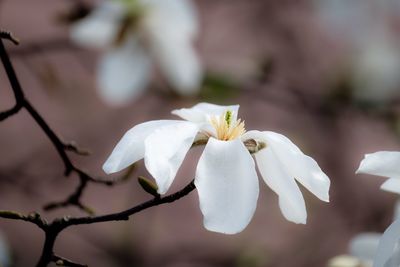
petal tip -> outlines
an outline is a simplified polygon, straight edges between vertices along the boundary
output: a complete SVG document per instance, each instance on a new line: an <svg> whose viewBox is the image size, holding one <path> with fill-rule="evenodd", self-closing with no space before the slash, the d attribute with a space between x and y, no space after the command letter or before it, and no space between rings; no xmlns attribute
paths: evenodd
<svg viewBox="0 0 400 267"><path fill-rule="evenodd" d="M103 171L107 174L111 174L115 172L115 168L113 168L113 166L107 162L105 162L102 167Z"/></svg>
<svg viewBox="0 0 400 267"><path fill-rule="evenodd" d="M228 229L219 229L219 228L208 225L206 222L203 222L204 228L209 231L211 232L223 234L230 235L234 235L239 233L243 231L245 227L240 229L234 229L236 230L231 229L227 230Z"/></svg>

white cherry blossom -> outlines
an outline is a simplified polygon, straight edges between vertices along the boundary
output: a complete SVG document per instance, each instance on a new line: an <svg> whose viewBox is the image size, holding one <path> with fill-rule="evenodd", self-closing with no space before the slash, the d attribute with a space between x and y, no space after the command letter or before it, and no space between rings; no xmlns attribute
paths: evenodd
<svg viewBox="0 0 400 267"><path fill-rule="evenodd" d="M150 80L152 61L156 62L159 68L172 87L179 93L185 95L194 94L198 90L202 77L202 67L193 46L193 42L198 32L198 25L196 12L191 0L110 0L103 2L97 7L85 18L73 25L71 32L71 37L76 43L86 47L102 49L104 53L98 65L97 72L97 78L100 94L107 103L114 105L119 105L125 103L139 94L148 84Z"/></svg>
<svg viewBox="0 0 400 267"><path fill-rule="evenodd" d="M278 194L280 209L287 220L297 223L306 223L307 213L304 199L298 186L296 180L304 186L321 200L329 202L329 194L330 180L311 157L307 156L285 136L271 131L252 131L246 132L244 122L237 118L239 105L221 106L205 103L200 103L191 108L178 109L171 112L185 120L169 120L151 121L140 124L129 130L121 139L105 163L103 168L106 173L114 173L119 171L139 160L144 158L146 168L154 178L158 186L158 193L163 194L169 189L186 154L193 144L205 144L205 148L198 162L195 178L195 183L199 196L200 208L204 218L204 226L211 231L232 234L240 232L248 225L255 211L259 192L259 185L255 165L255 161L263 179L268 186Z"/></svg>

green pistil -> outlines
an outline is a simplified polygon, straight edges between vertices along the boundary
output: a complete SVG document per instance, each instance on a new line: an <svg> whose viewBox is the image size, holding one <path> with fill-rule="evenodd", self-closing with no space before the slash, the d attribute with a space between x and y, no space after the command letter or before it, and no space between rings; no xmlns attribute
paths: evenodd
<svg viewBox="0 0 400 267"><path fill-rule="evenodd" d="M232 116L232 111L228 110L227 112L226 110L225 116L224 118L229 128L231 126Z"/></svg>

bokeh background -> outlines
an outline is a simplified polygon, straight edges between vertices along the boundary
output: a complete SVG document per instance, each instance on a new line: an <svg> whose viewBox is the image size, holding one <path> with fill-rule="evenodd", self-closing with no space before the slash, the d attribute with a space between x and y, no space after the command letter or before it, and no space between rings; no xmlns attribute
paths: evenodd
<svg viewBox="0 0 400 267"><path fill-rule="evenodd" d="M0 27L11 31L22 41L20 46L6 45L27 96L56 132L66 140L74 140L91 151L92 155L86 157L71 155L77 164L96 176L105 177L100 167L124 132L138 123L154 119L171 119L171 109L191 106L201 101L223 104L241 104L240 117L246 121L247 129L272 130L288 136L308 154L315 158L331 179L331 202L327 205L303 189L308 211L308 224L296 225L285 220L279 210L277 196L261 180L258 207L252 222L242 233L232 236L208 232L203 227L196 192L172 204L156 207L136 215L128 222L114 222L70 228L61 234L56 245L56 252L75 261L98 267L120 266L217 267L290 267L325 267L330 258L348 252L348 242L357 233L369 231L381 232L391 223L396 196L379 190L382 178L354 174L364 154L382 150L400 150L399 138L400 40L400 5L394 1L353 1L227 0L196 0L202 29L196 45L208 73L199 97L183 98L171 93L162 78L156 72L149 90L124 107L114 108L103 103L96 92L95 69L98 53L77 47L70 42L65 17L78 2L65 0L0 0ZM28 213L37 210L49 219L65 215L84 215L79 209L69 208L43 213L42 206L51 201L64 199L78 183L77 177L63 178L63 164L51 143L26 112L22 111L0 124L0 209L10 209ZM150 198L137 184L137 175L150 176L141 163L131 179L112 188L91 184L82 199L99 214L125 209ZM34 226L21 222L0 220L0 228L9 244L15 267L33 266L39 256L43 240L42 232ZM173 185L171 192L179 189L193 178L201 148L195 148L186 159ZM14 101L4 69L0 68L0 109L4 110L12 106ZM96 1L81 1L90 7Z"/></svg>

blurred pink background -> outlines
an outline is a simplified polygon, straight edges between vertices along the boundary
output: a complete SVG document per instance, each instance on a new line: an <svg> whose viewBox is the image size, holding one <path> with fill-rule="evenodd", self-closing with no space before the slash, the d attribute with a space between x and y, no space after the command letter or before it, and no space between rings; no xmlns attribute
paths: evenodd
<svg viewBox="0 0 400 267"><path fill-rule="evenodd" d="M69 10L75 1L59 0L1 0L0 5L0 27L11 31L22 41L18 48L7 42L8 50L27 96L55 131L66 140L73 140L93 153L88 158L70 154L78 165L93 174L104 177L101 166L124 132L135 125L148 120L174 118L170 113L172 109L191 106L200 101L209 101L221 104L241 104L239 117L245 120L247 129L272 130L288 136L307 154L314 158L331 179L331 204L322 203L304 189L308 213L308 224L296 225L285 220L280 213L277 196L260 180L260 196L256 213L251 223L242 233L232 236L208 232L203 227L196 191L174 203L153 208L132 217L130 221L72 227L61 234L56 244L56 252L75 261L98 267L115 266L152 266L235 267L250 266L299 267L324 266L331 257L347 252L348 241L358 233L368 231L382 231L391 223L396 196L379 190L383 179L354 174L364 154L382 150L400 150L399 137L382 117L372 112L366 113L350 104L339 104L326 111L323 100L331 88L334 70L338 69L338 62L348 55L342 41L329 34L321 25L311 1L223 0L217 1L207 0L195 1L200 13L202 32L196 44L208 71L222 75L239 89L229 90L226 97L207 93L198 98L184 99L169 94L163 82L155 75L151 88L128 106L121 108L109 108L97 97L95 79L96 53L75 46L68 41L68 26L57 22L60 14ZM0 209L10 209L28 213L37 210L49 219L65 215L77 216L84 214L74 207L46 213L41 210L42 206L51 201L64 199L74 188L78 181L76 177L64 178L62 162L51 143L26 112L21 112L0 124ZM150 176L140 163L140 167L129 181L111 188L99 185L90 185L82 200L99 214L122 210L149 199L136 182L137 175ZM0 229L9 241L16 267L33 266L39 256L43 240L42 232L32 225L22 222L0 220ZM197 160L202 148L196 148L184 162L170 192L177 190L193 179ZM12 106L14 101L4 69L0 68L0 109L4 110Z"/></svg>

